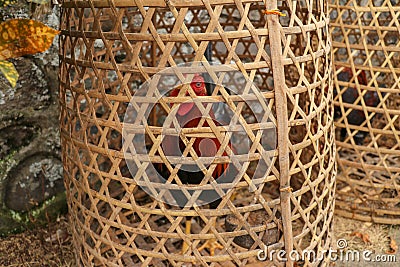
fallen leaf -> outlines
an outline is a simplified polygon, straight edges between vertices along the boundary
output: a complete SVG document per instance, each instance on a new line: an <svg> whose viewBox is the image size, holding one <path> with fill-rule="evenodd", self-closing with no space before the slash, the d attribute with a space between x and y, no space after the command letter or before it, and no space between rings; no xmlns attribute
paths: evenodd
<svg viewBox="0 0 400 267"><path fill-rule="evenodd" d="M45 240L46 242L55 243L63 243L67 240L69 236L67 232L63 229L57 229L56 233L52 234L51 236L46 238Z"/></svg>
<svg viewBox="0 0 400 267"><path fill-rule="evenodd" d="M59 33L59 31L49 27L42 23L41 22L27 19L12 19L7 21L0 23L0 60L19 57L24 55L33 54L47 50L51 45L55 36Z"/></svg>
<svg viewBox="0 0 400 267"><path fill-rule="evenodd" d="M398 246L395 239L391 237L390 238L390 250L386 252L389 254L393 254L397 253L398 249Z"/></svg>
<svg viewBox="0 0 400 267"><path fill-rule="evenodd" d="M340 188L340 192L346 193L351 191L351 187L349 186L347 186L345 187L341 189Z"/></svg>
<svg viewBox="0 0 400 267"><path fill-rule="evenodd" d="M305 266L305 265L304 261L298 261L294 262L293 266L296 267L301 267Z"/></svg>
<svg viewBox="0 0 400 267"><path fill-rule="evenodd" d="M374 224L370 222L365 222L364 224L364 228L368 228L372 226Z"/></svg>
<svg viewBox="0 0 400 267"><path fill-rule="evenodd" d="M356 231L354 232L349 236L355 236L359 238L365 243L371 243L370 239L368 234L364 234Z"/></svg>
<svg viewBox="0 0 400 267"><path fill-rule="evenodd" d="M12 87L16 87L16 83L19 77L19 75L13 64L13 63L10 62L5 60L0 60L0 72L3 73L3 74L10 83Z"/></svg>

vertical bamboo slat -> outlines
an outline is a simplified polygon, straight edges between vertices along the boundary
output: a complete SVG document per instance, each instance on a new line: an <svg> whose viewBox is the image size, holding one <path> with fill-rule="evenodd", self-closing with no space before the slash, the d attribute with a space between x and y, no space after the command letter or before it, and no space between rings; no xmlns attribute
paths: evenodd
<svg viewBox="0 0 400 267"><path fill-rule="evenodd" d="M272 68L274 81L275 99L276 103L280 103L282 105L276 105L277 129L278 146L279 160L278 158L280 174L280 198L282 214L283 229L286 234L284 241L286 254L289 255L293 249L293 241L292 239L293 233L291 221L291 208L290 197L291 193L290 186L290 179L289 170L290 166L288 136L289 138L289 131L287 106L287 102L284 66L282 52L282 42L280 33L281 27L278 16L269 16L267 19L269 32L270 44L272 62ZM269 1L266 6L268 10L273 10L278 9L277 1ZM292 266L293 263L290 257L286 263L286 266Z"/></svg>

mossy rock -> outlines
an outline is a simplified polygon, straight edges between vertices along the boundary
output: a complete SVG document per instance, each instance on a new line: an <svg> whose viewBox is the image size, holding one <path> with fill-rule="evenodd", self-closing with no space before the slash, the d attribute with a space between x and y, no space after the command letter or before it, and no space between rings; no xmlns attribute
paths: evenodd
<svg viewBox="0 0 400 267"><path fill-rule="evenodd" d="M51 221L55 221L61 214L67 213L67 208L65 192L61 192L61 193L46 201L37 207L26 212L16 212L12 210L8 209L0 210L0 236L6 236L10 234L17 233L23 231L27 229L31 229L36 227L45 225Z"/></svg>
<svg viewBox="0 0 400 267"><path fill-rule="evenodd" d="M13 63L19 74L19 79L15 88L11 88L4 75L0 75L0 236L19 231L49 222L60 214L66 212L65 190L63 184L61 153L59 133L58 82L57 78L58 69L57 40L47 52L8 60ZM31 4L25 1L18 1L16 3L0 9L0 19L5 20L15 18L31 18ZM59 12L43 11L37 19L50 26L57 24Z"/></svg>

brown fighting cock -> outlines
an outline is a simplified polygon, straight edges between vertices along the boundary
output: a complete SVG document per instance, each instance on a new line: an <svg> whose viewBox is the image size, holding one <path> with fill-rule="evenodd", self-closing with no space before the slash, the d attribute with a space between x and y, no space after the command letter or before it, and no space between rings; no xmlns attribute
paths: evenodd
<svg viewBox="0 0 400 267"><path fill-rule="evenodd" d="M361 71L357 76L353 78L353 73L350 68L346 67L337 75L337 80L345 82L350 82L356 79L360 85L367 85L368 83L365 71ZM354 104L359 96L358 91L356 87L350 87L350 86L345 89L341 86L340 87L341 91L345 90L341 95L342 101L345 103ZM360 126L366 119L364 111L357 109L353 109L347 116L347 120L348 124ZM372 91L369 90L364 94L363 99L366 106L375 107L379 104L380 100L376 91ZM353 136L354 140L357 145L361 145L368 132L359 131ZM346 128L342 128L340 132L340 140L343 141L347 134ZM342 116L341 112L340 107L336 106L335 109L335 118L338 118ZM358 101L358 105L362 106L361 105L361 101ZM345 112L346 112L347 108L344 108ZM336 96L336 90L335 93Z"/></svg>

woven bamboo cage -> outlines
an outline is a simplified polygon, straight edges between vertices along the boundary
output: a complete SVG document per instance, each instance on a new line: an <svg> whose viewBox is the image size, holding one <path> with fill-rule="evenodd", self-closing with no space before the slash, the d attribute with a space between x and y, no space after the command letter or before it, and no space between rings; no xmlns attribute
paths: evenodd
<svg viewBox="0 0 400 267"><path fill-rule="evenodd" d="M400 67L400 25L399 21L400 7L400 1L355 1L351 0L341 1L331 1L331 26L334 56L335 84L334 88L337 92L334 99L336 118L336 136L338 151L338 163L339 169L337 190L336 211L339 215L365 221L390 224L400 224L400 180L399 176L400 152L400 121L399 117L400 97Z"/></svg>
<svg viewBox="0 0 400 267"><path fill-rule="evenodd" d="M334 202L336 168L335 161L331 72L331 45L328 34L327 4L322 1L295 1L211 0L89 1L63 1L62 8L60 47L60 82L61 132L65 181L73 239L79 265L84 266L199 266L220 266L224 264L243 266L256 262L261 249L304 252L313 251L316 257L302 260L306 266L325 266L329 259L320 256L331 246L333 238L331 230ZM188 97L160 96L159 88L172 86L169 81L148 87L143 98L136 96L161 73L172 69L178 71L178 84L197 72L209 75L215 84L212 95L195 98L202 103L223 103L240 119L250 147L232 188L219 194L221 201L216 209L196 204L199 187L192 187L192 207L171 205L139 186L140 178L150 179L145 166L163 164L170 170L165 188L176 188L179 184L176 166L163 157L161 120L173 112L168 107L187 101ZM213 125L194 128L182 133L188 143L200 136L225 140L230 133L224 125ZM245 83L242 91L233 93L217 82L221 75L230 75L230 69L241 74ZM127 117L130 108L138 110L131 99L155 104L141 126L133 123L140 115ZM144 129L142 138L149 155L144 161L139 151L127 158L125 149L133 143L135 132ZM220 142L229 157L217 153L215 160L228 163L236 155L226 142ZM198 249L212 238L224 246L212 255L211 251ZM293 266L295 259L288 258L286 263L277 259L275 254L265 265ZM270 155L269 167L258 173L255 167L266 154ZM261 98L262 109L251 111L247 101ZM216 164L214 160L206 169L205 180L207 185L213 186L210 171ZM186 154L184 162L204 160L196 154ZM253 120L256 112L269 115L261 121ZM185 223L189 219L193 225L190 233L185 232ZM164 190L156 181L150 181L153 190ZM203 55L210 48L213 64ZM133 160L137 166L133 172L129 165ZM259 96L248 89L259 88ZM189 246L182 255L183 244ZM189 68L176 68L182 63ZM207 117L207 109L201 113Z"/></svg>

